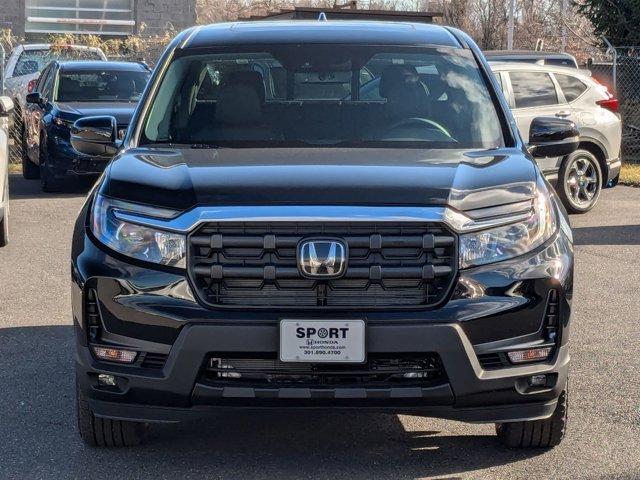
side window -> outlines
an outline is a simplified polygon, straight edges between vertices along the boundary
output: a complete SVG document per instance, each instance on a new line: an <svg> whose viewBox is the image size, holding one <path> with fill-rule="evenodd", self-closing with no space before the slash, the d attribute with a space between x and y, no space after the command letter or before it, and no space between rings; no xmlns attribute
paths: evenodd
<svg viewBox="0 0 640 480"><path fill-rule="evenodd" d="M540 72L522 72L518 71L509 73L514 94L515 104L515 108L523 108L545 106L558 104L558 99L555 85L548 73Z"/></svg>
<svg viewBox="0 0 640 480"><path fill-rule="evenodd" d="M576 78L572 76L563 74L555 74L556 80L558 81L568 103L576 100L585 90L586 92L587 87L583 82Z"/></svg>
<svg viewBox="0 0 640 480"><path fill-rule="evenodd" d="M50 71L51 71L51 67L47 67L42 71L37 83L35 90L42 93L45 84Z"/></svg>
<svg viewBox="0 0 640 480"><path fill-rule="evenodd" d="M44 79L42 87L38 87L43 97L47 99L51 100L52 87L56 72L55 68L52 66L48 68L47 77Z"/></svg>

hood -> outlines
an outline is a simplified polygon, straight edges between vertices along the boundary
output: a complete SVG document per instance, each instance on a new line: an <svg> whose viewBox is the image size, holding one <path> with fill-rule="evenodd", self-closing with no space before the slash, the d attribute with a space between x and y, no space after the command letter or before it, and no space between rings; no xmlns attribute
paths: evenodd
<svg viewBox="0 0 640 480"><path fill-rule="evenodd" d="M137 105L136 103L86 102L59 102L56 106L61 113L66 117L70 119L76 119L81 117L94 116L102 116L106 115L115 117L118 125L128 125L130 122Z"/></svg>
<svg viewBox="0 0 640 480"><path fill-rule="evenodd" d="M198 205L362 205L409 206L448 205L460 210L468 210L522 201L533 197L537 175L535 164L522 151L515 149L496 149L479 151L449 150L323 148L251 149L168 149L138 148L123 152L111 162L101 189L103 193L118 199L182 210Z"/></svg>

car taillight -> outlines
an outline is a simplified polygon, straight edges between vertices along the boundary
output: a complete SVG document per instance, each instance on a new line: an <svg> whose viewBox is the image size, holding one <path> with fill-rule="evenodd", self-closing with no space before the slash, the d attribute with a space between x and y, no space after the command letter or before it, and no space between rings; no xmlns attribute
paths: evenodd
<svg viewBox="0 0 640 480"><path fill-rule="evenodd" d="M34 92L37 83L37 79L33 79L29 81L27 85L27 92L30 93Z"/></svg>
<svg viewBox="0 0 640 480"><path fill-rule="evenodd" d="M597 101L596 102L598 105L613 112L618 112L619 107L619 103L617 98L616 98L612 96L610 98Z"/></svg>

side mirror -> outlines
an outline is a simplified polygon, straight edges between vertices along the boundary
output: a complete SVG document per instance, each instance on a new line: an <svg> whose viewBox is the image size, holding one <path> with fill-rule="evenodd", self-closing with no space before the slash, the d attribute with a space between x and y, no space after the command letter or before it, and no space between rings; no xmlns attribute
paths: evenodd
<svg viewBox="0 0 640 480"><path fill-rule="evenodd" d="M6 96L0 96L0 117L7 117L11 115L14 109L14 105L12 99Z"/></svg>
<svg viewBox="0 0 640 480"><path fill-rule="evenodd" d="M537 117L533 119L530 127L529 144L529 150L532 155L537 158L552 157L559 157L568 155L576 150L579 144L579 132L575 124L569 120L551 117Z"/></svg>
<svg viewBox="0 0 640 480"><path fill-rule="evenodd" d="M82 154L93 156L111 157L115 155L120 145L117 136L117 123L115 118L111 116L95 116L78 119L71 128L71 143L74 149Z"/></svg>
<svg viewBox="0 0 640 480"><path fill-rule="evenodd" d="M33 93L28 93L26 96L26 103L29 104L33 104L40 105L42 104L44 100L40 92L31 92Z"/></svg>

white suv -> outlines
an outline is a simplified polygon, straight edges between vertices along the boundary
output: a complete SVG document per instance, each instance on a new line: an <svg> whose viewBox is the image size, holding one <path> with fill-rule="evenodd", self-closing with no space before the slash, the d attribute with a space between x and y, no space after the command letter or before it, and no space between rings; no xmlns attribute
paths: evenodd
<svg viewBox="0 0 640 480"><path fill-rule="evenodd" d="M617 113L618 101L605 87L590 77L589 73L569 68L508 62L490 62L491 67L511 108L523 138L528 138L532 118L543 116L565 118L574 121L580 132L580 145L578 150L572 154L561 158L538 158L540 169L551 182L556 183L556 189L568 211L575 213L583 213L594 207L603 187L613 186L617 183L621 165L620 154L622 131L620 118Z"/></svg>

